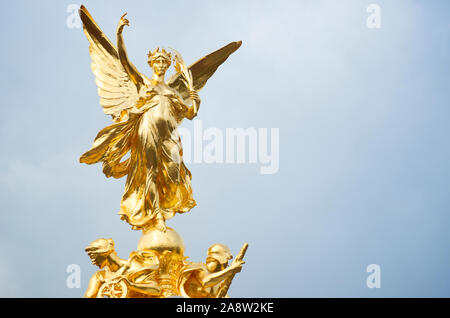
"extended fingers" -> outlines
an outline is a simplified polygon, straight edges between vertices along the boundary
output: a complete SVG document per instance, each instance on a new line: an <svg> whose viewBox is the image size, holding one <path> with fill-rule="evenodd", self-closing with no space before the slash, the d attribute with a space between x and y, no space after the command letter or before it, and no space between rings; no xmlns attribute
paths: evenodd
<svg viewBox="0 0 450 318"><path fill-rule="evenodd" d="M129 20L124 17L128 14L126 13L122 15L120 19L120 23L121 25L125 25L129 26Z"/></svg>
<svg viewBox="0 0 450 318"><path fill-rule="evenodd" d="M190 94L191 98L198 99L199 99L199 96L197 92L195 91L191 91Z"/></svg>

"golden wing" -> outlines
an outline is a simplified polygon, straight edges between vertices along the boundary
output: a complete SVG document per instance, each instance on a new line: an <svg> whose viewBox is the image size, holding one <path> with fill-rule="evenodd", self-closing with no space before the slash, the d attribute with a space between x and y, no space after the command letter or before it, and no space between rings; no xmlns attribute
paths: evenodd
<svg viewBox="0 0 450 318"><path fill-rule="evenodd" d="M98 94L100 97L100 104L103 108L104 113L112 116L113 121L117 122L128 118L128 110L135 104L138 99L138 89L136 85L130 78L120 61L118 52L115 46L109 40L96 23L86 8L82 5L79 10L80 17L83 23L83 30L90 44L89 51L92 61L91 68L95 76L98 89Z"/></svg>
<svg viewBox="0 0 450 318"><path fill-rule="evenodd" d="M197 92L205 85L207 81L215 72L220 65L234 52L242 45L242 41L235 41L237 42L232 42L218 50L211 53L202 58L190 66L189 69L191 71L193 79L194 88ZM184 83L180 74L176 72L169 80L167 84L176 90L185 99L189 99L189 91Z"/></svg>

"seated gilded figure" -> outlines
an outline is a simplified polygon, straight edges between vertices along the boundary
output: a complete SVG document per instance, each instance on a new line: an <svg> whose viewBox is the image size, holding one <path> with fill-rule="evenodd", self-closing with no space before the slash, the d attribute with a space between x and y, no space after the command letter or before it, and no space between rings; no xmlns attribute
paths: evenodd
<svg viewBox="0 0 450 318"><path fill-rule="evenodd" d="M157 271L159 267L158 255L151 251L136 251L131 253L128 260L121 259L117 254L114 248L114 243L112 239L98 239L94 241L85 249L92 261L92 263L100 268L91 278L87 289L85 293L85 297L92 298L100 298L104 297L113 298L138 297L158 297L161 293L161 289L158 285L157 280Z"/></svg>
<svg viewBox="0 0 450 318"><path fill-rule="evenodd" d="M208 248L208 254L206 260L206 264L198 263L191 263L187 265L180 275L179 282L179 287L180 295L184 297L195 298L217 298L228 297L227 291L235 274L240 272L244 263L243 258L248 245L246 243L242 250L229 267L227 262L233 258L228 247L222 244L214 244Z"/></svg>

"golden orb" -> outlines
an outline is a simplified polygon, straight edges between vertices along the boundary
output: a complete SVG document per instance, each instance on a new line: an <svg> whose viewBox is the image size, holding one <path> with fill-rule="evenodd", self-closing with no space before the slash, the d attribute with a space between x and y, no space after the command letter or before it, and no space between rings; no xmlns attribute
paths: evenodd
<svg viewBox="0 0 450 318"><path fill-rule="evenodd" d="M157 252L161 254L165 251L169 251L182 256L184 255L184 243L182 237L173 229L167 226L167 231L163 232L153 228L143 232L143 233L138 243L138 250L142 251L147 250L152 250Z"/></svg>

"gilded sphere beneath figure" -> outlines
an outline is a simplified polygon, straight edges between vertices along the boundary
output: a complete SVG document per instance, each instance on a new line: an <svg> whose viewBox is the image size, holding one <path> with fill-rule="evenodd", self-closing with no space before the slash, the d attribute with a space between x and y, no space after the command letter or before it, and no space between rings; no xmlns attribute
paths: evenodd
<svg viewBox="0 0 450 318"><path fill-rule="evenodd" d="M161 254L165 251L170 251L179 255L182 256L184 255L184 243L182 237L173 229L167 226L167 231L163 232L156 229L150 229L143 233L138 243L138 250L151 250L156 251Z"/></svg>

